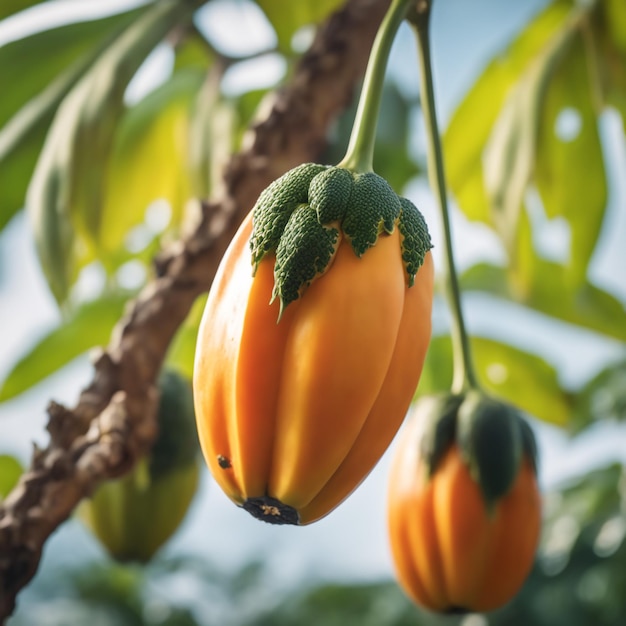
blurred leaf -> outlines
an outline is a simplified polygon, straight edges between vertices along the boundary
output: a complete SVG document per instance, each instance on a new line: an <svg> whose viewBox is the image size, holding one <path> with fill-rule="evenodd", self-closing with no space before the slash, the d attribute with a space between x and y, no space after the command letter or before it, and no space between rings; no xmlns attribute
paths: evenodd
<svg viewBox="0 0 626 626"><path fill-rule="evenodd" d="M485 389L543 421L563 427L569 423L570 411L568 395L561 389L556 370L541 358L508 345L486 338L472 337L471 341L477 372L481 383ZM436 337L431 340L418 390L419 395L449 390L452 382L452 349L450 339L448 335Z"/></svg>
<svg viewBox="0 0 626 626"><path fill-rule="evenodd" d="M193 377L193 369L195 356L196 342L198 330L206 302L207 294L198 298L195 302L185 320L178 330L170 346L166 359L166 364L191 380Z"/></svg>
<svg viewBox="0 0 626 626"><path fill-rule="evenodd" d="M23 472L23 468L17 459L12 456L4 454L0 454L0 503L9 493L17 483Z"/></svg>
<svg viewBox="0 0 626 626"><path fill-rule="evenodd" d="M0 47L0 73L12 89L5 91L0 102L0 188L3 194L0 206L0 230L23 205L27 187L48 129L57 107L65 95L101 52L115 32L137 15L137 9L127 13L89 22L64 26L30 36ZM46 59L46 63L40 63L43 55Z"/></svg>
<svg viewBox="0 0 626 626"><path fill-rule="evenodd" d="M607 198L607 188L602 151L596 116L598 112L593 102L592 79L589 68L593 64L597 64L600 60L592 58L587 62L593 51L585 45L583 34L578 34L567 57L552 77L546 96L542 117L542 126L538 144L535 181L542 198L546 213L549 218L561 216L567 219L571 229L570 255L566 277L571 277L570 284L584 284L588 266L601 230ZM573 128L567 128L568 121Z"/></svg>
<svg viewBox="0 0 626 626"><path fill-rule="evenodd" d="M604 0L592 23L593 44L598 49L598 55L603 61L598 72L602 85L604 103L609 106L613 106L621 114L624 126L626 127L626 5L620 0Z"/></svg>
<svg viewBox="0 0 626 626"><path fill-rule="evenodd" d="M606 27L611 40L618 50L626 53L626 4L620 0L604 0L603 7L606 23Z"/></svg>
<svg viewBox="0 0 626 626"><path fill-rule="evenodd" d="M591 422L605 420L615 420L626 421L626 359L610 365L604 369L585 385L583 389L576 395L574 407L574 428L581 429Z"/></svg>
<svg viewBox="0 0 626 626"><path fill-rule="evenodd" d="M59 303L64 303L80 266L88 261L96 249L101 222L107 161L112 147L114 132L124 108L123 98L126 87L147 56L172 28L191 19L195 2L169 2L161 1L148 6L132 24L122 32L67 95L57 111L28 190L27 205L33 224L40 261L53 294Z"/></svg>
<svg viewBox="0 0 626 626"><path fill-rule="evenodd" d="M296 31L304 26L317 24L321 22L342 4L342 0L299 0L295 2L279 0L257 0L257 3L262 9L276 31L279 47L282 51L287 53L291 52L291 44L292 38Z"/></svg>
<svg viewBox="0 0 626 626"><path fill-rule="evenodd" d="M571 10L571 3L567 0L557 0L549 5L518 37L509 47L505 53L493 59L465 97L451 119L443 140L448 182L460 206L470 219L491 223L491 213L484 184L482 156L493 126L499 116L510 90L523 75L533 59L540 56L553 37L559 33Z"/></svg>
<svg viewBox="0 0 626 626"><path fill-rule="evenodd" d="M0 20L40 3L46 0L3 0L3 2L0 6Z"/></svg>
<svg viewBox="0 0 626 626"><path fill-rule="evenodd" d="M473 266L463 274L461 281L463 289L487 292L522 304L560 320L592 330L621 341L626 341L626 312L623 305L612 295L596 287L588 281L577 289L572 289L564 274L566 269L555 263L540 259L535 259L535 278L525 291L518 291L508 279L504 268L483 263Z"/></svg>
<svg viewBox="0 0 626 626"><path fill-rule="evenodd" d="M222 96L220 90L220 83L223 76L224 66L216 64L212 67L195 99L190 124L190 134L189 156L192 180L192 193L195 197L206 198L210 195L212 189L218 188L221 184L224 165L234 151L238 123L236 106L233 101Z"/></svg>
<svg viewBox="0 0 626 626"><path fill-rule="evenodd" d="M11 85L11 89L5 89L0 104L0 129L20 109L30 100L45 89L62 72L98 46L115 32L128 24L137 17L141 10L134 10L96 20L69 24L36 33L0 46L0 71L5 85Z"/></svg>
<svg viewBox="0 0 626 626"><path fill-rule="evenodd" d="M216 57L202 35L196 29L175 46L175 54L174 73L180 70L192 68L206 71L213 63Z"/></svg>
<svg viewBox="0 0 626 626"><path fill-rule="evenodd" d="M194 97L202 82L204 72L190 68L176 73L172 78L125 112L116 131L109 162L99 236L100 246L105 253L115 252L124 245L129 230L143 221L147 207L156 200L166 200L172 209L171 224L178 225L184 204L191 195L189 166L187 159L189 144L189 110Z"/></svg>
<svg viewBox="0 0 626 626"><path fill-rule="evenodd" d="M93 347L107 344L113 327L121 317L128 294L119 294L101 298L84 304L73 312L68 319L37 342L35 346L15 364L0 387L0 402L8 400L24 392Z"/></svg>
<svg viewBox="0 0 626 626"><path fill-rule="evenodd" d="M527 66L507 95L503 106L492 128L483 153L484 178L493 213L493 222L509 250L514 241L524 194L534 166L539 122L548 85L552 80L556 69L571 46L573 38L580 27L581 17L586 15L587 8L572 12L561 28L543 47L540 52L527 60Z"/></svg>

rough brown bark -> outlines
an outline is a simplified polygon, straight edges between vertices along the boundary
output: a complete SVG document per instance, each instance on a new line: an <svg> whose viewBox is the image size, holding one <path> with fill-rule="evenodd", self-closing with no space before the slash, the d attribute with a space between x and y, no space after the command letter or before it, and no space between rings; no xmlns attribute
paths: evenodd
<svg viewBox="0 0 626 626"><path fill-rule="evenodd" d="M302 162L315 160L323 146L329 125L351 100L355 87L363 73L373 38L389 0L350 0L319 31L310 50L303 56L289 84L277 94L266 118L249 131L244 150L232 158L224 173L224 190L219 198L202 205L201 217L195 229L165 252L155 262L157 276L134 300L115 329L109 345L94 360L94 375L91 384L82 392L75 407L69 409L52 402L48 408L50 441L46 448L34 451L31 466L0 507L0 623L13 612L17 593L31 580L37 570L43 545L54 530L69 517L74 507L102 481L124 475L149 448L156 434L155 410L158 395L154 384L169 343L197 296L208 290L222 254L238 226L264 187L286 170Z"/></svg>

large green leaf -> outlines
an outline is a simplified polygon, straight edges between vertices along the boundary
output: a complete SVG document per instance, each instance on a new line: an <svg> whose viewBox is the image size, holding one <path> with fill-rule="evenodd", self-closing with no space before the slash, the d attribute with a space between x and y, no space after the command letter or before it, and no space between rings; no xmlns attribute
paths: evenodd
<svg viewBox="0 0 626 626"><path fill-rule="evenodd" d="M191 104L202 83L204 72L199 69L190 68L178 72L169 80L123 114L116 132L108 166L99 238L101 249L106 255L115 252L123 245L129 229L143 221L146 209L152 201L163 199L167 201L172 209L172 224L178 223L185 203L191 195L188 157L189 147L189 118Z"/></svg>
<svg viewBox="0 0 626 626"><path fill-rule="evenodd" d="M539 419L562 427L568 425L570 415L569 396L560 386L556 370L541 358L506 344L491 339L480 337L472 337L471 342L477 371L481 384L486 389ZM452 350L449 336L441 336L432 339L418 389L420 395L449 390L452 380Z"/></svg>
<svg viewBox="0 0 626 626"><path fill-rule="evenodd" d="M22 467L18 460L11 456L4 454L0 454L0 503L13 488L17 483L23 471Z"/></svg>
<svg viewBox="0 0 626 626"><path fill-rule="evenodd" d="M73 312L71 316L37 342L13 367L0 387L0 402L8 400L26 391L67 364L72 360L95 346L107 345L113 327L122 315L124 305L130 294L120 294L105 297L84 304Z"/></svg>
<svg viewBox="0 0 626 626"><path fill-rule="evenodd" d="M565 268L557 263L535 258L534 263L535 276L525 290L517 290L509 279L505 268L487 264L477 264L465 272L461 279L462 289L484 291L520 303L558 319L575 325L590 329L621 341L626 341L626 312L622 303L610 294L600 289L588 281L574 289L565 276Z"/></svg>
<svg viewBox="0 0 626 626"><path fill-rule="evenodd" d="M513 245L526 188L530 180L535 161L537 136L546 91L558 66L569 51L574 37L579 32L582 17L587 15L585 9L572 12L559 30L542 48L540 52L527 60L527 65L508 93L503 106L491 130L483 155L484 178L492 213L492 220L509 250Z"/></svg>
<svg viewBox="0 0 626 626"><path fill-rule="evenodd" d="M588 266L601 230L607 198L607 189L602 152L597 122L597 106L594 102L593 79L590 75L588 59L597 62L593 58L594 50L586 46L583 34L578 34L566 59L552 78L545 100L537 153L535 180L549 218L560 216L566 218L569 224L571 234L569 259L566 265L573 285L584 283ZM558 125L569 122L575 126L569 130L566 126L558 133Z"/></svg>
<svg viewBox="0 0 626 626"><path fill-rule="evenodd" d="M48 86L60 73L99 45L114 32L134 19L140 11L136 9L131 11L96 20L69 24L36 33L0 46L0 74L3 84L11 87L3 89L3 96L0 100L0 129L25 104Z"/></svg>
<svg viewBox="0 0 626 626"><path fill-rule="evenodd" d="M27 204L33 226L40 261L52 292L59 303L65 302L80 267L90 260L97 250L103 204L107 162L113 142L114 132L124 109L124 92L130 81L149 53L175 27L189 22L198 2L172 2L162 0L148 6L115 40L67 95L58 109L28 189Z"/></svg>
<svg viewBox="0 0 626 626"><path fill-rule="evenodd" d="M0 20L40 3L46 0L4 0L0 6Z"/></svg>
<svg viewBox="0 0 626 626"><path fill-rule="evenodd" d="M558 279L584 291L588 266L595 249L602 226L607 195L604 157L598 130L598 117L607 103L619 103L626 112L626 60L624 53L626 10L621 2L592 0L586 3L557 2L551 4L521 33L504 54L493 60L460 105L444 138L450 186L462 210L472 219L485 221L496 228L510 255L511 278L523 292L534 288L530 283L541 278L542 265L535 257L536 233L532 232L524 208L529 185L534 183L538 189L547 218L565 218L571 234L570 252Z"/></svg>
<svg viewBox="0 0 626 626"><path fill-rule="evenodd" d="M448 182L463 211L472 219L491 223L491 214L484 183L482 158L484 149L496 121L511 89L521 78L531 62L542 53L550 42L561 30L571 11L571 3L567 0L558 0L549 5L519 36L510 46L506 52L492 60L455 112L445 133L443 142Z"/></svg>
<svg viewBox="0 0 626 626"><path fill-rule="evenodd" d="M292 38L296 31L304 26L317 24L322 21L334 10L343 4L342 0L300 0L296 1L272 0L257 0L257 3L262 9L276 31L279 47L283 51L289 53L291 49Z"/></svg>
<svg viewBox="0 0 626 626"><path fill-rule="evenodd" d="M58 105L66 94L95 59L112 36L137 14L137 10L99 20L60 27L24 38L0 47L0 74L12 88L5 91L0 102L0 187L2 194L0 205L0 230L23 205L27 187L48 129ZM46 60L45 64L41 62L43 56Z"/></svg>

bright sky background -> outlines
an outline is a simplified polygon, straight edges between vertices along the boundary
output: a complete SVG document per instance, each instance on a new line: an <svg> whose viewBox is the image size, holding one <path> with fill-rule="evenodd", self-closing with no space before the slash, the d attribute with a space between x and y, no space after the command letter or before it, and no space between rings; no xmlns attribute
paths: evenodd
<svg viewBox="0 0 626 626"><path fill-rule="evenodd" d="M260 523L232 505L205 473L202 492L186 524L169 549L181 548L203 553L221 567L236 567L251 558L265 555L285 580L306 575L370 578L391 573L384 516L385 486L389 457L388 453L364 485L329 517L307 528L276 528ZM546 0L529 0L522 2L439 0L434 13L433 36L435 68L440 114L444 123L484 62ZM39 269L24 216L17 217L0 237L0 324L3 348L0 354L0 379L34 339L53 326L58 316ZM81 358L25 396L0 406L0 452L13 453L27 461L32 440L45 445L45 405L50 398L72 405L91 375L87 360ZM569 443L563 435L545 426L538 429L542 451L541 481L548 486L588 465L618 457L626 462L626 429L611 424L592 429L584 441ZM232 4L216 0L200 12L199 25L215 35L226 52L234 53L242 41L250 52L272 44L273 33L247 3ZM592 343L584 338L579 343L555 328L536 349L561 369L564 380L574 384L589 377L606 358L617 358L621 353L614 342ZM123 0L66 0L41 6L0 25L0 44L38 27L50 27L51 20L93 16L131 4ZM626 301L623 243L626 239L626 211L612 207L605 236L605 251L593 263L594 279ZM44 570L59 562L76 562L100 550L77 522L65 525L49 543L42 566ZM513 305L496 306L488 297L471 296L466 299L469 329L478 333L505 334L510 341L511 321L518 313ZM479 256L499 257L495 238L456 215L453 226L459 259L462 265ZM392 72L412 91L417 91L417 67L414 46L408 30L402 30L394 48L391 63ZM129 89L127 96L134 101L165 77L171 65L171 55L164 46L158 49ZM227 78L227 89L236 91L249 80L274 81L284 69L271 55ZM607 150L613 150L611 180L620 192L615 204L626 207L626 158L622 143L609 141ZM442 237L428 187L420 183L411 186L409 194L427 216L436 244ZM518 328L517 344L536 346L536 330L546 322L539 315L533 323ZM607 137L616 131L618 120L609 116L602 123ZM560 237L554 226L546 223L545 237Z"/></svg>

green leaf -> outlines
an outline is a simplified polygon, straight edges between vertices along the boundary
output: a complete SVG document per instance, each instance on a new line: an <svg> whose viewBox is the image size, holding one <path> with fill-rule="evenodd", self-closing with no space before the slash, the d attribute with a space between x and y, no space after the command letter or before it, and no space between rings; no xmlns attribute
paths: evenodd
<svg viewBox="0 0 626 626"><path fill-rule="evenodd" d="M135 10L92 21L74 23L39 32L0 46L0 73L4 85L11 85L10 89L3 89L3 96L0 100L0 128L4 126L12 116L34 97L40 93L61 73L90 51L97 48L114 33L134 20L143 9Z"/></svg>
<svg viewBox="0 0 626 626"><path fill-rule="evenodd" d="M602 95L605 104L613 107L621 114L624 125L626 128L626 7L621 0L606 0L600 3L600 8L591 24L592 30L592 43L597 50L595 59L598 64L596 73L602 82Z"/></svg>
<svg viewBox="0 0 626 626"><path fill-rule="evenodd" d="M116 294L86 303L74 311L70 317L56 328L40 339L13 367L0 387L0 403L13 398L26 391L67 364L72 360L94 347L107 344L113 327L121 317L124 305L130 294Z"/></svg>
<svg viewBox="0 0 626 626"><path fill-rule="evenodd" d="M292 38L296 31L304 26L317 24L324 20L333 11L342 5L342 0L299 0L295 2L280 0L257 0L257 3L262 9L276 31L280 50L287 53L291 52L291 46Z"/></svg>
<svg viewBox="0 0 626 626"><path fill-rule="evenodd" d="M0 5L0 20L40 3L46 0L3 0L2 5Z"/></svg>
<svg viewBox="0 0 626 626"><path fill-rule="evenodd" d="M99 235L99 243L103 254L112 254L122 247L129 230L144 220L146 208L155 200L165 199L172 209L171 223L175 225L179 223L184 205L191 195L191 185L188 159L189 145L189 118L191 104L202 83L204 72L198 69L190 68L176 73L172 78L124 113L115 135L108 167Z"/></svg>
<svg viewBox="0 0 626 626"><path fill-rule="evenodd" d="M477 264L465 272L461 279L462 289L484 291L524 305L563 321L592 330L621 341L626 341L626 311L620 301L610 294L600 289L588 281L576 288L572 288L565 274L564 266L545 260L534 258L534 279L521 290L508 280L506 269L488 264Z"/></svg>
<svg viewBox="0 0 626 626"><path fill-rule="evenodd" d="M4 497L6 497L17 483L24 470L18 460L11 456L4 454L0 454L0 503Z"/></svg>
<svg viewBox="0 0 626 626"><path fill-rule="evenodd" d="M243 125L239 123L237 106L232 100L224 98L220 93L218 67L214 66L212 72L197 93L190 121L189 163L192 182L191 192L194 197L207 198L213 189L218 188L222 181L224 165L235 150L235 142L238 131ZM250 97L249 93L244 97ZM237 101L238 105L242 98Z"/></svg>
<svg viewBox="0 0 626 626"><path fill-rule="evenodd" d="M192 68L207 71L213 63L215 59L215 55L202 35L195 30L194 33L187 36L179 43L175 47L175 55L174 72L184 69Z"/></svg>
<svg viewBox="0 0 626 626"><path fill-rule="evenodd" d="M27 187L48 129L58 105L67 93L100 53L115 32L125 25L138 13L134 11L90 22L65 26L36 34L0 47L0 74L12 88L5 91L0 102L0 188L2 192L2 202L0 206L0 231L23 205ZM46 59L45 63L40 62L42 57Z"/></svg>
<svg viewBox="0 0 626 626"><path fill-rule="evenodd" d="M485 182L493 213L493 221L507 248L511 249L514 242L525 192L535 165L539 124L548 87L552 83L555 72L569 52L575 35L579 33L582 18L587 12L587 8L572 12L563 26L542 49L541 53L529 60L527 67L508 95L504 105L493 127L483 155L484 173Z"/></svg>
<svg viewBox="0 0 626 626"><path fill-rule="evenodd" d="M482 383L486 389L503 398L526 412L543 421L562 427L567 426L570 418L570 408L567 395L561 388L555 368L539 357L509 345L486 339L475 339L473 343L477 369Z"/></svg>
<svg viewBox="0 0 626 626"><path fill-rule="evenodd" d="M615 420L626 421L626 358L605 368L590 380L576 395L574 399L574 406L573 425L576 430L581 430L593 422L605 420Z"/></svg>
<svg viewBox="0 0 626 626"><path fill-rule="evenodd" d="M549 5L519 36L509 47L506 52L492 60L455 112L443 139L448 183L462 209L470 219L491 223L491 212L484 183L482 155L493 128L512 87L522 78L530 63L541 55L550 42L561 30L571 11L571 3L566 0L558 0Z"/></svg>
<svg viewBox="0 0 626 626"><path fill-rule="evenodd" d="M588 266L601 230L607 198L607 187L600 140L588 61L593 51L586 47L583 36L579 34L573 44L569 54L552 78L545 100L537 153L535 180L548 217L553 218L559 216L566 218L570 226L571 234L570 256L567 266L573 284L584 283ZM581 124L578 130L573 128L569 136L566 128L557 135L557 124L567 122L568 115L571 124ZM591 58L591 63L596 63L596 59Z"/></svg>
<svg viewBox="0 0 626 626"><path fill-rule="evenodd" d="M541 420L562 427L569 423L570 416L569 395L561 389L556 370L540 357L494 340L482 337L472 337L471 342L477 371L481 385L487 390ZM418 390L419 396L449 390L452 382L452 350L449 336L438 336L431 341Z"/></svg>
<svg viewBox="0 0 626 626"><path fill-rule="evenodd" d="M90 260L97 249L103 204L107 162L112 145L115 129L124 109L123 95L128 84L149 53L174 27L190 20L196 4L190 2L171 2L163 1L149 5L133 23L122 32L67 95L56 114L29 187L27 205L33 224L40 261L52 292L59 303L64 303L80 267Z"/></svg>
<svg viewBox="0 0 626 626"><path fill-rule="evenodd" d="M604 16L603 24L611 41L616 48L626 54L626 4L621 0L605 0L601 3Z"/></svg>

